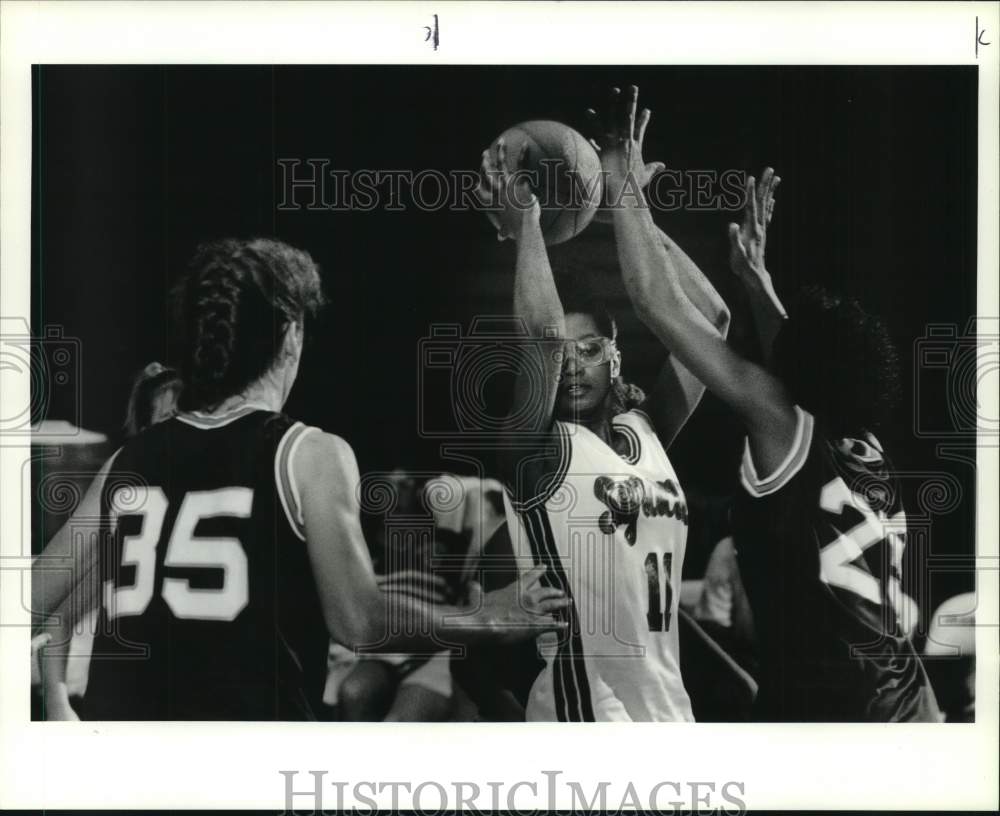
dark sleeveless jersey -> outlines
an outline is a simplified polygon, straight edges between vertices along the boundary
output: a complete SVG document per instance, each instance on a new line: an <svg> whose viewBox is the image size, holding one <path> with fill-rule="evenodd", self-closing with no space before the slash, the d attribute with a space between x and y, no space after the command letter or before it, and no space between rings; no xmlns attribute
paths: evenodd
<svg viewBox="0 0 1000 816"><path fill-rule="evenodd" d="M303 521L289 462L296 446L310 429L282 414L247 407L222 417L188 413L154 426L127 443L117 454L102 492L102 510L107 527L101 562L104 593L85 703L87 719L118 720L313 720L311 701L321 698L328 638L305 545Z"/></svg>
<svg viewBox="0 0 1000 816"><path fill-rule="evenodd" d="M740 474L743 487L733 517L741 573L753 613L760 647L761 672L756 717L773 721L941 721L941 716L921 661L900 624L896 610L902 606L901 573L907 526L898 483L876 439L826 439L809 414L797 408L798 426L795 443L778 472L766 478L758 478L747 446Z"/></svg>

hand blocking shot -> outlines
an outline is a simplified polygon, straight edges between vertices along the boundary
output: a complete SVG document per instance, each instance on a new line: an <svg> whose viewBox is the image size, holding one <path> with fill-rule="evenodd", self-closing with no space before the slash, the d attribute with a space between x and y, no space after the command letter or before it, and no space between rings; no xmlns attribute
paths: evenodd
<svg viewBox="0 0 1000 816"><path fill-rule="evenodd" d="M848 300L812 290L802 293L789 319L764 266L765 239L779 179L767 168L759 186L749 177L743 224L730 224L730 266L747 291L766 366L740 358L726 342L730 313L713 286L680 247L655 224L642 192L661 163L644 164L642 146L652 112L638 109L638 88L614 89L603 113L588 109L604 187L602 220L612 222L622 278L636 315L665 346L669 356L648 396L624 380L615 321L600 304L582 298L574 288L558 293L548 259L539 203L523 174L538 146L524 143L513 160L502 137L482 156L480 198L500 238L517 241L513 308L537 343L517 380L504 462L507 514L515 551L525 566L549 566L545 582L567 593L566 633L539 638L546 664L531 688L527 720L681 721L694 719L677 632L684 624L698 628L678 605L688 523L685 497L667 453L708 387L735 412L748 429L736 523L738 555L759 638L759 671L748 679L756 719L783 721L941 721L934 695L900 613L907 603L900 584L907 523L891 468L874 434L894 374L891 344L880 323ZM574 170L578 153L565 151L557 158Z"/></svg>

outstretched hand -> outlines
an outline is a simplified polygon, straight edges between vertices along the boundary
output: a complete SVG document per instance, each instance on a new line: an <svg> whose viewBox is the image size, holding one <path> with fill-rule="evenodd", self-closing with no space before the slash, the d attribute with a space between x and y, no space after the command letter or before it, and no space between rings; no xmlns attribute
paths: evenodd
<svg viewBox="0 0 1000 816"><path fill-rule="evenodd" d="M780 182L780 177L775 175L773 168L767 167L762 173L759 186L753 176L748 177L746 187L746 202L744 208L743 224L729 223L730 249L730 269L747 285L757 288L769 277L765 265L765 251L767 230L774 210L774 192Z"/></svg>
<svg viewBox="0 0 1000 816"><path fill-rule="evenodd" d="M611 203L629 181L638 189L644 188L655 173L663 170L665 166L662 162L644 163L642 156L642 149L645 133L651 117L651 112L647 107L638 112L638 87L630 86L624 96L618 87L611 88L605 111L600 115L592 108L586 111L591 124L592 135L590 142L598 152L606 179L608 198Z"/></svg>
<svg viewBox="0 0 1000 816"><path fill-rule="evenodd" d="M541 580L546 572L546 566L538 566L520 576L518 580L504 588L484 594L479 584L474 582L470 588L469 601L473 607L481 607L480 613L490 629L489 635L491 639L503 642L513 642L536 637L544 632L565 630L568 623L556 619L555 614L569 606L570 601L562 590L541 585Z"/></svg>
<svg viewBox="0 0 1000 816"><path fill-rule="evenodd" d="M527 180L520 171L523 167L528 147L526 141L517 158L517 170L512 171L508 164L506 144L502 138L497 141L495 159L490 149L483 150L479 184L475 192L477 198L497 232L497 238L501 241L510 238L517 240L526 225L540 222L540 205Z"/></svg>

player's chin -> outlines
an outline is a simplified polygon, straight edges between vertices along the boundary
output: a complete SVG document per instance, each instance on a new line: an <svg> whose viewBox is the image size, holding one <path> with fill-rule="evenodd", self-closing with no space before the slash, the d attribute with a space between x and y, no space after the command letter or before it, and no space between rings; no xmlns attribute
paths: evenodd
<svg viewBox="0 0 1000 816"><path fill-rule="evenodd" d="M556 403L556 413L559 420L572 422L580 420L588 416L593 412L600 401L600 395L592 388L584 388L580 390L568 390L559 392Z"/></svg>

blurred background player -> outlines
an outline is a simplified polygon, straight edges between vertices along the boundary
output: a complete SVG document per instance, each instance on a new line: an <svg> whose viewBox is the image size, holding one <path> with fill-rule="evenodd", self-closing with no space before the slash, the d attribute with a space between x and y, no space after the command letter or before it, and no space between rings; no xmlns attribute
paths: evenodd
<svg viewBox="0 0 1000 816"><path fill-rule="evenodd" d="M661 721L692 720L691 704L682 682L677 625L679 592L688 521L684 497L666 451L698 403L705 388L670 356L648 398L622 379L615 322L601 305L587 302L578 291L565 309L555 286L539 221L540 205L523 178L511 173L502 138L495 153L484 151L480 197L501 237L516 240L514 311L536 341L517 374L501 465L507 488L507 518L515 553L530 563L548 566L552 585L565 591L572 602L565 614L570 629L562 639L544 639L540 646L547 664L533 684L526 709L527 720L578 720ZM721 341L728 330L729 312L698 267L688 261L684 273L685 285ZM617 156L625 144L600 138L602 169L618 173Z"/></svg>
<svg viewBox="0 0 1000 816"><path fill-rule="evenodd" d="M170 418L176 414L178 401L182 387L182 381L177 371L154 361L148 364L134 379L129 398L124 426L126 437L132 438L148 427Z"/></svg>
<svg viewBox="0 0 1000 816"><path fill-rule="evenodd" d="M730 224L731 264L749 292L767 367L744 360L732 350L686 294L684 256L655 237L641 191L632 189L613 213L624 280L641 318L693 373L736 412L748 431L741 473L743 491L734 517L740 570L750 601L761 650L760 692L757 698L758 719L793 721L938 721L941 717L923 667L897 616L906 521L897 480L873 431L884 420L894 377L892 348L884 327L852 301L813 291L802 294L787 317L764 266L764 247L777 179L768 168L758 190L750 178L743 225ZM632 87L619 106L613 126L620 139L632 144L626 173L641 173L641 133L647 114L636 116L638 89Z"/></svg>
<svg viewBox="0 0 1000 816"><path fill-rule="evenodd" d="M88 597L88 608L71 611L64 607L57 613L60 623L58 631L43 635L47 639L40 666L40 679L43 685L43 717L48 720L76 720L86 689L99 603L98 586L92 584L94 590ZM126 439L134 437L147 428L175 415L182 382L177 371L154 361L148 364L134 377L128 400L123 428Z"/></svg>
<svg viewBox="0 0 1000 816"><path fill-rule="evenodd" d="M550 614L566 604L559 591L538 587L543 569L529 574L515 587L486 596L473 591L469 609L407 601L388 607L378 586L361 530L357 498L358 471L351 448L344 440L294 421L280 412L295 381L302 350L305 318L322 304L318 270L308 254L277 241L227 239L200 246L175 292L183 384L178 415L141 432L107 461L75 512L33 564L31 608L47 620L69 597L72 610L91 570L98 570L104 590L86 698L87 719L312 719L323 686L327 637L353 648L418 648L429 644L514 640L561 627ZM81 520L96 518L107 528L100 545L75 546L72 533Z"/></svg>
<svg viewBox="0 0 1000 816"><path fill-rule="evenodd" d="M446 473L426 479L397 467L383 479L394 498L380 512L365 514L365 529L380 587L391 599L394 594L410 595L429 603L457 602L466 597L470 581L480 581L488 591L510 585L511 579L498 584L494 579L495 570L478 570L486 545L507 525L503 513L502 486L497 480ZM418 654L357 654L331 641L324 702L340 720L435 721L452 718L484 718L476 688L468 688L468 676L494 649L484 646L458 654L448 650ZM452 667L457 667L465 683L456 688L452 678ZM495 648L514 649L520 656L522 645Z"/></svg>

